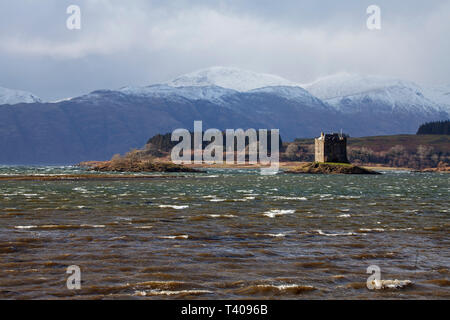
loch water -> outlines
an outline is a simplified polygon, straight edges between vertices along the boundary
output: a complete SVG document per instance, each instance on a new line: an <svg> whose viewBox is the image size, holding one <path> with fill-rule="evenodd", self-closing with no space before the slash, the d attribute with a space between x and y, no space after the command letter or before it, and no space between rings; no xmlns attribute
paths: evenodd
<svg viewBox="0 0 450 320"><path fill-rule="evenodd" d="M305 175L283 174L262 177L258 170L214 169L204 173L174 173L178 179L159 178L147 180L88 181L0 181L0 299L175 299L240 299L244 298L273 299L430 299L449 299L450 245L449 174L391 171L378 175ZM94 174L75 167L0 167L0 176L13 175ZM382 279L412 281L409 287L369 290L366 285L368 266L379 266ZM67 266L78 265L81 271L81 290L69 290L66 285Z"/></svg>

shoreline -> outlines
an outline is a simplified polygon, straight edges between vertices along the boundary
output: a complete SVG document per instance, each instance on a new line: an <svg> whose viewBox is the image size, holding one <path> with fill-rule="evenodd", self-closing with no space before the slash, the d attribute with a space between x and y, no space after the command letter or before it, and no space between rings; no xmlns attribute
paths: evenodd
<svg viewBox="0 0 450 320"><path fill-rule="evenodd" d="M227 163L219 164L209 164L204 163L200 164L184 164L186 167L208 169L206 168L217 169L258 169L268 167L270 166L264 166L260 164L225 164ZM380 170L393 171L397 170L406 171L412 171L416 170L412 168L398 167L380 166L368 165L359 165L359 167L371 170ZM310 163L311 162L280 162L279 169L284 169L291 170L303 165Z"/></svg>
<svg viewBox="0 0 450 320"><path fill-rule="evenodd" d="M137 180L164 179L187 178L185 175L173 175L172 172L154 172L148 171L132 172L124 173L109 171L110 173L62 174L54 174L50 175L42 174L35 175L31 174L5 175L0 175L0 182L3 181L104 181ZM211 164L204 163L200 164L185 164L186 168L204 170L199 173L206 173L208 169L228 169L255 170L266 167L260 164ZM399 167L378 166L370 165L366 166L362 165L361 168L374 171L404 171L418 173L449 173L449 171L442 171L437 168L429 168L421 170L411 168ZM280 172L291 171L309 162L280 162ZM89 166L77 164L76 166L87 168ZM88 163L99 163L96 160ZM89 172L95 172L91 170Z"/></svg>
<svg viewBox="0 0 450 320"><path fill-rule="evenodd" d="M167 179L172 179L187 178L187 176L173 175L129 175L107 174L80 174L76 175L18 175L0 176L0 181L109 181L132 180L144 180Z"/></svg>

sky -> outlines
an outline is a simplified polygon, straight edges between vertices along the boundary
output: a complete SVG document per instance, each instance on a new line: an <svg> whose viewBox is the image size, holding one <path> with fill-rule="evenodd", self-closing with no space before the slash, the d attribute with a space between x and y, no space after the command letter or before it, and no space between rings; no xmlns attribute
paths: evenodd
<svg viewBox="0 0 450 320"><path fill-rule="evenodd" d="M429 84L450 84L450 0L404 0L351 0L347 1L325 0L304 1L300 0L129 0L1 0L0 5L0 87L30 91L48 101L76 96L100 89L116 89L128 85L141 86L164 82L182 74L213 66L231 66L259 72L275 74L298 83L306 83L327 75L342 72L383 75ZM367 7L376 4L381 10L381 30L368 30L366 23L368 18ZM66 11L70 5L78 5L81 10L81 30L69 30L65 24L70 15Z"/></svg>

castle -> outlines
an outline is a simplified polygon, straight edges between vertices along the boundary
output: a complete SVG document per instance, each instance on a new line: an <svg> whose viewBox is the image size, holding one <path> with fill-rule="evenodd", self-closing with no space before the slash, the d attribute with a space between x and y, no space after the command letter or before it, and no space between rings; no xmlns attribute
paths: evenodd
<svg viewBox="0 0 450 320"><path fill-rule="evenodd" d="M347 147L347 138L344 136L336 133L330 134L325 134L322 132L320 137L315 139L315 162L329 162L348 163L346 145Z"/></svg>

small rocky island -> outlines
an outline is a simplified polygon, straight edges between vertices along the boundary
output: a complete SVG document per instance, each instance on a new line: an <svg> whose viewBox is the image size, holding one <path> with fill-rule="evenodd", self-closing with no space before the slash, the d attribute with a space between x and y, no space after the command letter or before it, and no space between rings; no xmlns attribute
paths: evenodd
<svg viewBox="0 0 450 320"><path fill-rule="evenodd" d="M314 162L312 163L307 163L303 165L288 171L285 171L285 173L303 174L381 174L381 173L346 163L324 163Z"/></svg>
<svg viewBox="0 0 450 320"><path fill-rule="evenodd" d="M78 166L86 168L90 170L102 172L203 172L183 165L176 164L166 161L161 161L150 154L147 149L139 150L135 149L127 153L123 156L119 155L115 155L110 161L90 161L79 163Z"/></svg>
<svg viewBox="0 0 450 320"><path fill-rule="evenodd" d="M315 139L315 162L311 163L307 163L288 171L285 173L308 174L380 174L380 173L350 164L347 157L347 138L345 135L336 133L330 134L325 134L322 132L320 137Z"/></svg>
<svg viewBox="0 0 450 320"><path fill-rule="evenodd" d="M81 167L85 167L89 169L94 171L105 172L201 172L201 171L181 165L170 163L164 162L142 161L123 161L119 162L110 160L111 161L95 161L83 162L78 165Z"/></svg>

